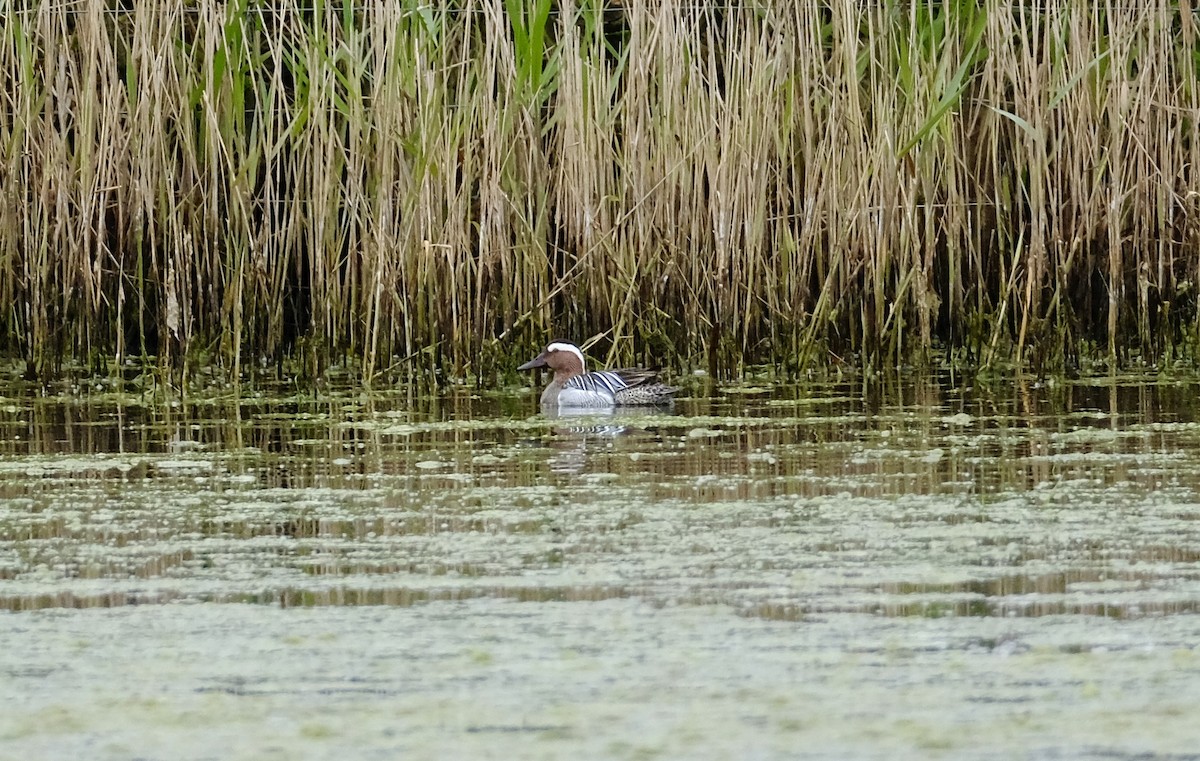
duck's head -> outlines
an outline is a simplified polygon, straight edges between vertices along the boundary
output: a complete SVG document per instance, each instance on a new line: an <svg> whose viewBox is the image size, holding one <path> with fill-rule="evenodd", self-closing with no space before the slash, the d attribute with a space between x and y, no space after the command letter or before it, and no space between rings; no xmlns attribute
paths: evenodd
<svg viewBox="0 0 1200 761"><path fill-rule="evenodd" d="M572 343L564 341L554 341L547 345L545 349L535 358L521 365L517 369L522 371L545 367L554 371L556 377L577 375L584 372L584 357L582 351Z"/></svg>

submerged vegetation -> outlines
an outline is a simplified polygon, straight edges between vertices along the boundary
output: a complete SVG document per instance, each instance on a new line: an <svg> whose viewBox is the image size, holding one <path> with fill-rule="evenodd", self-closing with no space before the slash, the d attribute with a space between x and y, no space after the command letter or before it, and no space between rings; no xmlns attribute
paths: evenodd
<svg viewBox="0 0 1200 761"><path fill-rule="evenodd" d="M102 368L109 359L146 356L177 371L215 362L236 375L244 365L290 357L311 373L347 359L369 376L433 371L482 377L507 369L550 335L595 340L611 359L730 369L752 360L795 370L841 356L874 365L918 359L936 345L968 364L1069 367L1087 353L1110 360L1195 360L1200 321L1200 163L1197 20L1187 3L902 2L624 3L583 0L391 0L362 4L182 1L24 0L0 8L0 351L26 359L32 374L49 378L69 359Z"/></svg>

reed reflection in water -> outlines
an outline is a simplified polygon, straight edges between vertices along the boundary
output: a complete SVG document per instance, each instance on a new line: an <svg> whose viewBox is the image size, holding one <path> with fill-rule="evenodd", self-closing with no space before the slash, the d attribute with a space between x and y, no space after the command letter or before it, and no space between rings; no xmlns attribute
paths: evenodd
<svg viewBox="0 0 1200 761"><path fill-rule="evenodd" d="M1142 383L1091 385L965 387L935 379L912 383L743 388L680 400L673 410L564 419L542 416L525 395L455 393L414 403L399 395L232 399L181 404L132 404L117 398L68 399L12 396L0 415L0 576L6 584L0 603L12 610L204 600L297 605L400 605L489 597L539 601L636 597L657 603L728 604L748 615L796 620L818 612L864 612L885 615L1140 615L1191 612L1200 598L1190 566L1200 553L1200 436L1195 385Z"/></svg>

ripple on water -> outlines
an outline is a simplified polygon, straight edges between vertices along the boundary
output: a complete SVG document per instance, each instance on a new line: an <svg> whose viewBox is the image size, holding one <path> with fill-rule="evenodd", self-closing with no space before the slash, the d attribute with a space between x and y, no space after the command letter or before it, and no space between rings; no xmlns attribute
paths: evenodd
<svg viewBox="0 0 1200 761"><path fill-rule="evenodd" d="M1000 744L1037 757L1079 757L1064 736L1112 753L1174 752L1185 745L1173 717L1184 701L1157 700L1156 684L1193 696L1200 599L1200 430L1195 387L1114 385L976 389L917 383L876 392L836 386L680 400L673 413L556 419L536 415L523 399L453 395L416 410L388 398L164 408L55 400L12 405L0 413L0 607L22 614L4 619L8 627L65 628L8 673L45 703L0 726L0 737L44 739L44 719L54 716L53 657L99 672L95 657L122 664L111 629L139 621L202 654L212 647L171 617L213 635L210 605L279 637L265 645L254 632L220 628L232 647L289 649L290 636L311 644L329 631L335 646L311 645L314 662L335 671L340 646L372 651L390 638L427 637L376 661L399 670L391 656L417 659L453 642L461 662L435 658L419 676L383 675L321 682L289 672L284 686L240 656L226 679L197 667L180 677L191 692L167 701L258 697L289 706L292 697L369 694L393 702L411 693L473 717L451 731L460 749L526 735L594 757L710 755L718 726L764 757L781 757L801 737L839 757L891 747L899 757L987 758L965 746L963 727L989 733L972 715L985 706ZM1158 733L1077 733L1079 720L1102 724L1138 701ZM408 703L427 755L446 719L425 703ZM665 696L665 714L642 722L620 707L651 694ZM459 703L464 684L477 685L502 707L480 711ZM606 714L625 729L612 745L588 744ZM314 715L294 736L343 736ZM593 711L583 717L553 696L552 680ZM110 609L92 638L75 610ZM503 685L538 709L517 721ZM874 734L858 732L870 712L891 711ZM1066 724L1035 718L1052 704L1074 719ZM680 679L704 716L688 717ZM100 702L108 688L94 682L83 694ZM727 723L750 714L757 733ZM909 714L894 705L899 692L915 707ZM145 720L154 712L115 702ZM609 672L633 685L623 693ZM1141 697L1117 696L1118 683Z"/></svg>

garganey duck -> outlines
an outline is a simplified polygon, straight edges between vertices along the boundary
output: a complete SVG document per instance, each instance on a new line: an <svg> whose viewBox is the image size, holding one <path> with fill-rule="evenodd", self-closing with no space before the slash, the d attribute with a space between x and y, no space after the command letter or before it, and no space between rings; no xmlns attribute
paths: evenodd
<svg viewBox="0 0 1200 761"><path fill-rule="evenodd" d="M678 388L656 382L657 372L646 369L621 369L586 372L583 352L571 342L553 341L538 356L518 367L518 371L546 367L554 370L554 377L541 396L541 406L567 408L606 408L618 406L663 405L671 403Z"/></svg>

